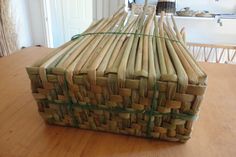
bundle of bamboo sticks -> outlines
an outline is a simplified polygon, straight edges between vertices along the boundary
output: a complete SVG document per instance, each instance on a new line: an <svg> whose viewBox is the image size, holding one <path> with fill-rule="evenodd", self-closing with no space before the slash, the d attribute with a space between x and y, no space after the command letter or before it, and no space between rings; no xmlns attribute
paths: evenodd
<svg viewBox="0 0 236 157"><path fill-rule="evenodd" d="M206 82L207 76L192 57L186 47L182 33L178 29L173 16L171 17L172 25L163 12L158 20L154 11L146 15L147 3L144 6L143 12L138 15L129 15L125 12L123 7L116 12L112 17L106 19L102 19L92 24L83 34L73 37L73 40L63 45L59 48L27 69L31 82L33 95L37 101L40 112L47 122L60 125L66 125L83 128L140 136L151 137L174 141L186 141L190 136L193 120L197 113L206 88Z"/></svg>

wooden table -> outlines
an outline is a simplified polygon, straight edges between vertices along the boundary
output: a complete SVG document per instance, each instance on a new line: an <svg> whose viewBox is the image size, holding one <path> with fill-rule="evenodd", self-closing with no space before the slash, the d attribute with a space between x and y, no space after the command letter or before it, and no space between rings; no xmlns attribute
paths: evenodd
<svg viewBox="0 0 236 157"><path fill-rule="evenodd" d="M185 144L173 143L119 135L68 128L46 125L38 114L36 104L31 94L30 86L30 82L26 73L25 68L39 58L48 53L52 49L40 48L31 48L4 58L0 58L0 138L0 157L68 157L72 156L76 157L80 156L93 157L111 157L115 156L120 157L126 156L131 157L145 156L176 157L236 157L236 65L229 65L202 63L201 64L209 76L208 90L202 106L199 120L195 124L192 139Z"/></svg>

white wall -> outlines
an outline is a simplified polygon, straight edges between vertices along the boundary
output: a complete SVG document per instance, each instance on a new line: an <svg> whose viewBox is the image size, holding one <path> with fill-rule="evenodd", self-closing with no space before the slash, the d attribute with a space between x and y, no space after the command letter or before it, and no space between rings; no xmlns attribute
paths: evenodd
<svg viewBox="0 0 236 157"><path fill-rule="evenodd" d="M187 40L189 42L197 43L216 44L236 45L236 29L235 31L236 25L236 20L232 19L224 19L222 20L223 24L223 27L218 24L216 19L210 18L190 18L176 17L176 22L180 30L183 27L185 27Z"/></svg>
<svg viewBox="0 0 236 157"><path fill-rule="evenodd" d="M190 7L195 10L207 10L214 13L236 13L236 0L217 0L219 1L213 0L176 0L177 4L177 10L179 10L185 7ZM149 3L152 4L157 4L157 1L159 0L149 0ZM142 3L145 1L143 0L136 0L137 3Z"/></svg>
<svg viewBox="0 0 236 157"><path fill-rule="evenodd" d="M222 28L217 22L217 19L211 18L196 18L180 17L176 17L176 21L179 27L184 27L186 28L187 36L187 41L190 42L200 43L215 44L230 44L236 45L236 19L224 19L222 20L223 24ZM190 6L192 9L197 10L208 10L212 12L219 13L231 13L236 12L236 0L219 0L219 3L214 0L177 0L177 10L178 10L187 6ZM152 4L156 4L158 0L150 0L149 2ZM142 3L145 1L143 0L137 0L138 3Z"/></svg>
<svg viewBox="0 0 236 157"><path fill-rule="evenodd" d="M14 18L13 23L14 23L16 27L16 31L18 35L18 42L19 48L23 47L27 47L32 45L33 44L31 32L31 28L29 18L28 5L27 0L11 0L10 3L12 17Z"/></svg>
<svg viewBox="0 0 236 157"><path fill-rule="evenodd" d="M213 13L236 13L236 0L217 0L219 1L213 0L177 0L177 10L179 10L187 6L191 7L194 10L207 10Z"/></svg>

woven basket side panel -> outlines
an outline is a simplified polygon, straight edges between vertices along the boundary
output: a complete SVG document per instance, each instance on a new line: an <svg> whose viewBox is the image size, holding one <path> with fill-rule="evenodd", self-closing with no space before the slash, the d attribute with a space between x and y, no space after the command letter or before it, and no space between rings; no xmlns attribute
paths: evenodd
<svg viewBox="0 0 236 157"><path fill-rule="evenodd" d="M74 79L74 84L66 84L64 75L47 74L48 82L43 83L40 78L36 73L35 75L30 75L32 91L37 102L40 114L48 123L65 126L80 127L78 128L110 132L121 134L125 134L137 136L148 137L172 141L185 141L189 139L191 133L193 120L181 119L172 115L149 115L142 113L122 113L99 109L85 109L75 105L73 103L89 104L106 108L113 108L118 107L134 111L149 110L155 105L154 110L160 113L186 113L197 114L205 89L204 87L190 86L184 94L177 92L177 83L173 82L157 82L159 88L154 95L154 89L148 89L143 95L139 88L140 80L131 81L127 79L127 87L121 88L115 87L112 89L108 87L108 80L106 77L98 79L97 85L91 86L85 77L78 77ZM72 102L71 106L68 106L68 101ZM155 99L156 104L153 104L153 99Z"/></svg>

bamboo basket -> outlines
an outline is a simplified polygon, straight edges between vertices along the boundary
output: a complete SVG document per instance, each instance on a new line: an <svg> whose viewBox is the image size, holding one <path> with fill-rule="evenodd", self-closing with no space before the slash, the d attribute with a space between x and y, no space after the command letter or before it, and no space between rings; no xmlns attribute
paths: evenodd
<svg viewBox="0 0 236 157"><path fill-rule="evenodd" d="M144 4L144 11L137 16L132 15L128 16L121 7L112 17L93 23L82 35L75 36L70 42L63 45L50 54L33 65L26 68L31 81L32 93L38 105L39 112L48 124L52 124L75 127L85 129L109 132L164 140L185 142L189 139L192 129L192 125L198 114L200 104L202 100L206 87L207 76L193 59L189 53L181 34L172 18L174 29L171 28L169 21L165 21L163 12L160 19L155 18L155 11L145 16L145 11L148 4Z"/></svg>

